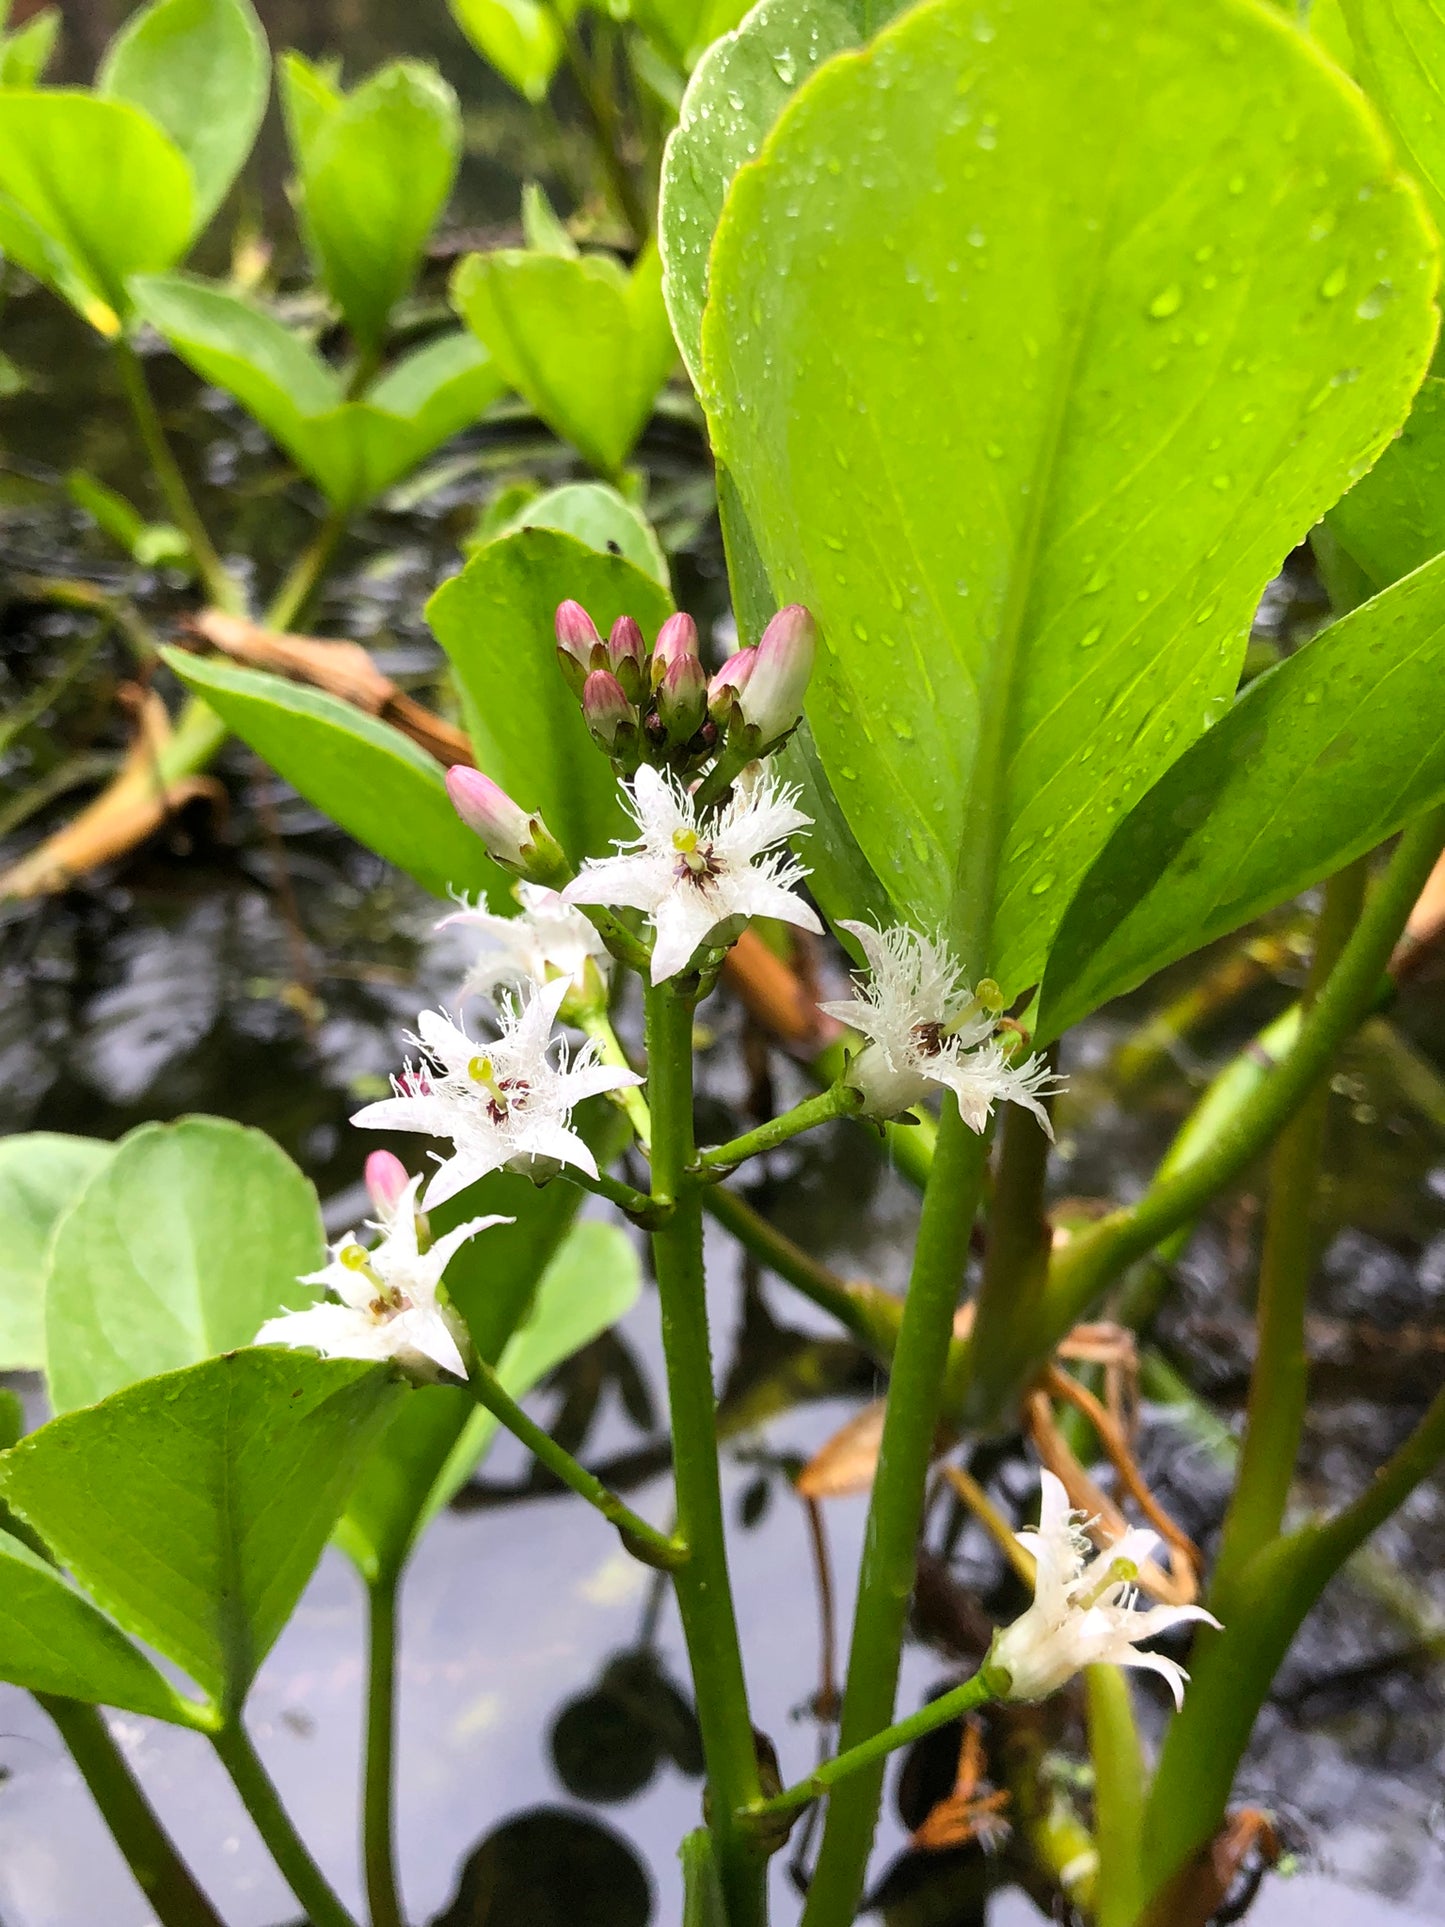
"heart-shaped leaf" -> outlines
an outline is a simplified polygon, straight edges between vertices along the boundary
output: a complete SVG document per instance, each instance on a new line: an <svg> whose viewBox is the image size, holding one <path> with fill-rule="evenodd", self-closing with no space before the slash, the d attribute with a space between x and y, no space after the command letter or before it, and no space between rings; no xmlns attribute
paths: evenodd
<svg viewBox="0 0 1445 1927"><path fill-rule="evenodd" d="M1445 380L1432 377L1422 385L1407 423L1376 464L1330 512L1326 519L1328 528L1378 589L1390 585L1445 550Z"/></svg>
<svg viewBox="0 0 1445 1927"><path fill-rule="evenodd" d="M50 1248L45 1293L47 1368L52 1403L58 1411L93 1402L126 1385L251 1341L265 1319L316 1294L296 1280L325 1261L321 1222L314 1187L269 1137L221 1118L190 1117L173 1124L148 1124L131 1133L104 1159L57 1226Z"/></svg>
<svg viewBox="0 0 1445 1927"><path fill-rule="evenodd" d="M249 0L155 0L130 18L109 46L97 78L97 91L140 108L170 136L190 164L195 189L194 230L206 227L250 152L264 116L269 90L270 50Z"/></svg>
<svg viewBox="0 0 1445 1927"><path fill-rule="evenodd" d="M570 597L585 606L604 635L618 616L630 613L651 639L672 609L671 597L657 582L619 555L596 552L571 535L544 528L527 528L489 543L433 595L426 608L427 620L452 665L464 702L478 764L527 810L540 812L572 861L606 852L610 840L628 832L612 767L591 741L577 700L562 678L555 657L554 622L557 603Z"/></svg>
<svg viewBox="0 0 1445 1927"><path fill-rule="evenodd" d="M37 1693L62 1696L187 1725L207 1724L205 1710L184 1699L116 1626L69 1583L57 1569L11 1534L0 1531L0 1679Z"/></svg>
<svg viewBox="0 0 1445 1927"><path fill-rule="evenodd" d="M454 92L434 69L415 61L396 61L380 69L349 95L327 94L312 83L311 71L293 55L280 67L297 171L297 209L322 278L365 351L379 352L393 306L411 287L428 238L451 193L461 149L460 115Z"/></svg>
<svg viewBox="0 0 1445 1927"><path fill-rule="evenodd" d="M127 103L77 91L0 89L0 249L66 299L99 333L114 337L130 310L126 284L130 275L169 268L185 254L194 229L195 198L190 167L178 148L149 117Z"/></svg>
<svg viewBox="0 0 1445 1927"><path fill-rule="evenodd" d="M474 48L502 78L526 99L537 104L545 98L563 51L562 35L553 11L534 0L447 0L452 16Z"/></svg>
<svg viewBox="0 0 1445 1927"><path fill-rule="evenodd" d="M617 474L644 427L677 354L662 297L660 259L650 244L629 275L613 257L595 254L571 258L551 253L505 250L466 257L453 276L452 295L457 311L487 347L503 376L558 436L572 443L588 462L609 478Z"/></svg>
<svg viewBox="0 0 1445 1927"><path fill-rule="evenodd" d="M666 591L671 590L667 561L654 530L636 508L610 486L596 483L571 483L537 494L487 534L486 541L527 528L548 528L572 535L594 551L616 553L648 575Z"/></svg>
<svg viewBox="0 0 1445 1927"><path fill-rule="evenodd" d="M358 400L348 402L337 374L297 336L250 303L191 275L137 277L131 290L139 310L203 379L232 393L341 510L352 511L383 492L452 435L478 419L502 391L502 378L478 341L463 330L446 335L406 355Z"/></svg>
<svg viewBox="0 0 1445 1927"><path fill-rule="evenodd" d="M1328 628L1300 651L1252 683L1225 717L1173 765L1125 818L1085 877L1059 931L1044 983L1039 1029L1046 1039L1162 967L1294 895L1371 849L1445 794L1445 557L1440 557Z"/></svg>
<svg viewBox="0 0 1445 1927"><path fill-rule="evenodd" d="M860 58L838 57L797 93L755 165L736 176L713 249L703 382L718 456L735 484L776 600L807 603L823 634L808 712L824 766L855 836L904 918L945 929L969 971L995 976L1010 999L1039 977L1061 915L1118 817L1231 700L1259 593L1286 553L1386 443L1423 374L1434 335L1435 242L1360 99L1283 18L1240 0L1101 0L1082 9L945 0L899 19Z"/></svg>
<svg viewBox="0 0 1445 1927"><path fill-rule="evenodd" d="M0 1249L0 1370L40 1369L45 1361L44 1295L50 1238L57 1220L112 1155L114 1147L104 1141L38 1131L0 1140L0 1223L5 1229Z"/></svg>
<svg viewBox="0 0 1445 1927"><path fill-rule="evenodd" d="M187 1673L226 1716L238 1710L256 1670L289 1616L347 1499L365 1456L392 1417L405 1388L382 1367L267 1348L234 1353L130 1386L98 1404L58 1417L0 1457L0 1495L43 1539L103 1609Z"/></svg>
<svg viewBox="0 0 1445 1927"><path fill-rule="evenodd" d="M479 839L463 826L447 797L442 767L395 728L328 694L265 674L168 650L163 653L176 674L217 710L231 730L248 742L281 776L356 839L442 897L453 891L481 893L501 908L511 908L510 879L489 860Z"/></svg>

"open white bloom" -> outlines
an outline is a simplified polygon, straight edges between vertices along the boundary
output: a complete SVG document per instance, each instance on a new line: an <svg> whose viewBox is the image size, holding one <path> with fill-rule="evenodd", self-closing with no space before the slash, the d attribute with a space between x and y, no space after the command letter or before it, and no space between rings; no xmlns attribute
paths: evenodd
<svg viewBox="0 0 1445 1927"><path fill-rule="evenodd" d="M525 1001L503 1005L499 1015L500 1036L480 1044L440 1012L422 1012L413 1040L439 1068L408 1065L402 1079L394 1080L395 1096L365 1106L351 1121L364 1128L397 1129L450 1139L454 1148L432 1176L424 1198L428 1208L441 1204L493 1170L509 1168L540 1176L551 1166L569 1164L596 1178L597 1164L585 1141L569 1128L572 1109L588 1096L643 1081L634 1072L600 1064L590 1042L569 1058L565 1043L552 1037L553 1022L570 986L566 978L535 987Z"/></svg>
<svg viewBox="0 0 1445 1927"><path fill-rule="evenodd" d="M522 880L514 888L522 912L509 918L469 904L441 920L437 927L462 926L480 932L484 947L463 983L461 996L478 995L495 1001L498 992L522 997L533 985L565 978L569 993L585 994L587 968L590 962L605 980L610 958L594 926L554 890Z"/></svg>
<svg viewBox="0 0 1445 1927"><path fill-rule="evenodd" d="M455 1251L478 1231L512 1220L492 1215L469 1220L421 1250L418 1236L417 1194L422 1178L412 1178L393 1208L372 1226L383 1234L379 1244L368 1251L354 1234L332 1247L330 1263L300 1281L325 1287L335 1298L269 1319L257 1333L256 1344L311 1348L328 1357L397 1361L418 1377L434 1378L439 1370L465 1378L466 1368L459 1341L465 1334L437 1295L442 1276Z"/></svg>
<svg viewBox="0 0 1445 1927"><path fill-rule="evenodd" d="M1015 1066L995 1034L995 1016L974 997L947 946L901 924L883 931L867 923L843 920L839 926L857 937L871 970L868 982L856 980L853 998L823 1002L819 1008L865 1036L868 1044L850 1064L846 1080L864 1094L866 1114L892 1118L922 1102L936 1084L954 1091L963 1120L973 1131L981 1133L996 1101L1021 1103L1033 1112L1052 1138L1052 1129L1041 1099L1054 1085L1044 1060L1033 1056Z"/></svg>
<svg viewBox="0 0 1445 1927"><path fill-rule="evenodd" d="M1134 1581L1158 1540L1156 1533L1133 1528L1109 1547L1096 1553L1079 1527L1085 1516L1070 1509L1067 1492L1059 1479L1045 1469L1041 1474L1040 1526L1015 1535L1036 1562L1035 1599L1027 1612L996 1635L985 1665L992 1671L1008 1675L1007 1698L1039 1701L1056 1691L1082 1667L1100 1662L1153 1670L1166 1680L1178 1706L1182 1704L1186 1671L1167 1657L1137 1650L1138 1643L1180 1624L1199 1620L1217 1627L1220 1623L1199 1606L1160 1606L1137 1611Z"/></svg>
<svg viewBox="0 0 1445 1927"><path fill-rule="evenodd" d="M655 985L684 971L701 944L732 942L750 918L773 917L815 932L822 929L815 912L794 892L808 872L775 846L812 821L795 807L797 792L762 774L738 784L728 805L712 820L700 826L692 799L678 783L647 765L638 769L628 798L640 835L614 857L589 861L562 893L567 902L634 907L649 915L655 934L650 977Z"/></svg>

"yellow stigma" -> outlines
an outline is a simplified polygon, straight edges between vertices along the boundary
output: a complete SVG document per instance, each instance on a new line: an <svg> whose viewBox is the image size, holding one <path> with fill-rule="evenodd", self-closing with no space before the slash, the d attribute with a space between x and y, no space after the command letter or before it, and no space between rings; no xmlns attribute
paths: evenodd
<svg viewBox="0 0 1445 1927"><path fill-rule="evenodd" d="M673 832L672 842L676 851L685 856L693 854L697 850L699 839L698 832L692 828L681 828Z"/></svg>
<svg viewBox="0 0 1445 1927"><path fill-rule="evenodd" d="M981 1009L991 1015L998 1015L1004 1009L1004 1000L1000 987L996 981L986 977L977 984L975 991L975 1000Z"/></svg>
<svg viewBox="0 0 1445 1927"><path fill-rule="evenodd" d="M467 1074L475 1081L489 1087L494 1084L494 1067L490 1057L478 1055L469 1061Z"/></svg>
<svg viewBox="0 0 1445 1927"><path fill-rule="evenodd" d="M369 1254L360 1244L353 1242L341 1248L338 1254L338 1261L345 1267L354 1271L363 1271L369 1268Z"/></svg>

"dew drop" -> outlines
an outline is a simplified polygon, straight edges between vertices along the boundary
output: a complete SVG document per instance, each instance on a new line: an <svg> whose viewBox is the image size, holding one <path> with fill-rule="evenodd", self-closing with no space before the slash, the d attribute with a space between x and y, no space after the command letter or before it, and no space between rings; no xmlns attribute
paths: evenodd
<svg viewBox="0 0 1445 1927"><path fill-rule="evenodd" d="M1036 897L1041 896L1049 891L1054 885L1057 879L1055 873L1049 872L1035 881L1030 887L1030 895Z"/></svg>
<svg viewBox="0 0 1445 1927"><path fill-rule="evenodd" d="M1349 278L1348 270L1343 264L1333 269L1320 284L1319 292L1322 299L1333 300L1345 291Z"/></svg>
<svg viewBox="0 0 1445 1927"><path fill-rule="evenodd" d="M1381 281L1365 294L1357 306L1356 313L1359 318L1367 320L1378 318L1385 310L1394 297L1395 291L1391 283L1387 281Z"/></svg>
<svg viewBox="0 0 1445 1927"><path fill-rule="evenodd" d="M1103 633L1103 624L1092 627L1079 638L1079 647L1084 650L1096 645Z"/></svg>
<svg viewBox="0 0 1445 1927"><path fill-rule="evenodd" d="M1153 319L1165 319L1175 314L1181 307L1183 300L1183 289L1178 282L1171 284L1156 294L1149 304L1147 312Z"/></svg>

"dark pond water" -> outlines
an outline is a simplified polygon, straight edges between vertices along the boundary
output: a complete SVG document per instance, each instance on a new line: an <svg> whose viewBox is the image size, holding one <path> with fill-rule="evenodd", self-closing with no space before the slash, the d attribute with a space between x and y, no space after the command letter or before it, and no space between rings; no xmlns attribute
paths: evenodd
<svg viewBox="0 0 1445 1927"><path fill-rule="evenodd" d="M239 747L223 757L227 810L189 809L133 861L57 899L0 909L0 1130L59 1129L113 1137L145 1118L214 1110L267 1128L313 1175L337 1227L354 1219L362 1151L346 1117L396 1063L402 1026L453 987L462 963L452 939L432 935L436 906L336 833ZM697 1818L699 1789L675 1616L601 1526L532 1482L522 1454L502 1442L463 1507L438 1520L409 1574L403 1609L399 1830L408 1909L438 1927L674 1926L681 1909L674 1845ZM1378 1539L1373 1567L1339 1584L1303 1634L1261 1723L1239 1793L1281 1813L1294 1871L1268 1879L1249 1918L1270 1925L1445 1920L1444 1488L1434 1483ZM1425 981L1364 1036L1335 1081L1327 1201L1331 1233L1314 1300L1316 1383L1300 1498L1320 1502L1356 1488L1408 1427L1439 1379L1445 1258L1445 999ZM744 1638L758 1714L793 1777L819 1745L820 1611L806 1522L786 1478L874 1389L866 1363L782 1287L741 1274L720 1243L713 1272L720 1372L729 1424L726 1476ZM58 501L53 481L76 463L134 486L127 441L102 357L46 297L12 293L3 341L27 383L4 407L0 545L14 572L64 573L130 590L158 624L182 598L177 584L128 572ZM371 642L383 667L430 696L436 659L418 612L492 488L518 472L566 474L567 459L524 421L478 431L425 480L374 510L354 533L312 626ZM304 1831L345 1896L359 1900L352 1812L360 1732L361 1598L349 1567L329 1555L262 1676L253 1704L254 1732ZM45 1720L23 1695L0 1688L0 1927L137 1927L148 1918ZM1122 1090L1113 1052L1152 1007L1138 998L1074 1039L1055 1180L1060 1196L1128 1195L1204 1077L1291 994L1269 979L1150 1079ZM455 213L459 225L511 220L523 155L550 138L488 82L439 7L294 3L263 8L277 43L344 51L353 70L399 50L436 56L468 102L469 160ZM39 606L11 576L0 605L0 703L8 709L87 649L84 669L44 716L0 751L0 824L35 784L124 741L116 688L135 672L120 644L79 617ZM902 1284L916 1203L862 1132L839 1130L774 1163L757 1201L843 1272ZM126 1719L115 1730L234 1927L270 1927L289 1918L286 1896L200 1741ZM1202 1228L1178 1268L1155 1338L1231 1426L1243 1393L1258 1206L1249 1188ZM270 578L314 512L250 426L157 361L170 419L217 527ZM538 1409L589 1415L583 1449L660 1517L658 1341L650 1291L620 1329L569 1366ZM682 405L652 428L641 452L685 602L719 619L725 595L701 438ZM968 1598L1000 1599L1001 1576L987 1547L940 1513L930 1539L937 1561L901 1686L905 1709L967 1661L958 1634ZM1207 1544L1228 1484L1219 1453L1162 1408L1146 1411L1144 1463L1168 1505ZM703 1080L720 1131L749 1104L739 1015L718 1007ZM978 1922L935 1867L911 1903L896 1869L882 1891L890 1922ZM66 7L72 70L86 73L124 2ZM861 1500L827 1508L831 1562L845 1603L862 1527ZM1265 639L1308 610L1309 583L1293 576L1269 600ZM1033 1480L1018 1456L978 1462L1005 1501L1025 1501ZM875 1869L880 1881L903 1850L907 1829L891 1799ZM1007 1890L987 1902L990 1927L1039 1919L1030 1902ZM783 1856L774 1867L779 1921L797 1912ZM9 853L61 818L62 800L14 834ZM279 168L273 144L258 179L273 207Z"/></svg>

